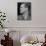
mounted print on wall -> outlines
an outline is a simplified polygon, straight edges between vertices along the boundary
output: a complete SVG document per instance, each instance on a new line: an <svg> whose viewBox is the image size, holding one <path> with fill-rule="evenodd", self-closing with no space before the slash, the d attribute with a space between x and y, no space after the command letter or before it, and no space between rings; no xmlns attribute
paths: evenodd
<svg viewBox="0 0 46 46"><path fill-rule="evenodd" d="M31 2L18 2L17 5L17 20L31 20Z"/></svg>

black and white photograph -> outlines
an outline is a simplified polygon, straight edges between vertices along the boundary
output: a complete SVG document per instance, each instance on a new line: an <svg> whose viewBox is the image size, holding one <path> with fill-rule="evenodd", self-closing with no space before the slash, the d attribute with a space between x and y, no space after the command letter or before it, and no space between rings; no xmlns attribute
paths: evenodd
<svg viewBox="0 0 46 46"><path fill-rule="evenodd" d="M17 20L31 20L31 2L18 2L17 5Z"/></svg>

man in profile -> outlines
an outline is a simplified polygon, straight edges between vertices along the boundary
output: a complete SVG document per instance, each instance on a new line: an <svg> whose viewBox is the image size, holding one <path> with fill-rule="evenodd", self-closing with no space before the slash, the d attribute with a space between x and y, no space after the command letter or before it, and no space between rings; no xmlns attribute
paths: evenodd
<svg viewBox="0 0 46 46"><path fill-rule="evenodd" d="M21 3L19 8L20 12L19 10L20 14L18 16L18 20L31 20L31 16L30 7L30 3Z"/></svg>

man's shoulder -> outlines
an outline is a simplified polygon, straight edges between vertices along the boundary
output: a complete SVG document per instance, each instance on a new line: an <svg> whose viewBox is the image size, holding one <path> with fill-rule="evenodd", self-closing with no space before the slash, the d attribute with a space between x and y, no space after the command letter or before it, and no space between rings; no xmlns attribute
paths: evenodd
<svg viewBox="0 0 46 46"><path fill-rule="evenodd" d="M23 16L21 15L19 15L18 18L18 20L23 20Z"/></svg>

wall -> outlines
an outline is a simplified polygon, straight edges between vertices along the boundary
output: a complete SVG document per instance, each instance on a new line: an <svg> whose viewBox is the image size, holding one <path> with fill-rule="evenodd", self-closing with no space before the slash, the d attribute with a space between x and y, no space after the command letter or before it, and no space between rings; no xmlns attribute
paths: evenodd
<svg viewBox="0 0 46 46"><path fill-rule="evenodd" d="M0 0L0 8L1 10L6 12L7 17L8 21L5 26L8 27L46 27L46 6L45 3L46 5L46 0L42 1L44 0L22 0L22 1L20 0ZM24 2L24 1L27 2L27 1L32 3L32 20L30 21L18 21L17 18L17 2Z"/></svg>

